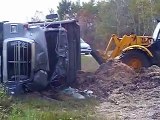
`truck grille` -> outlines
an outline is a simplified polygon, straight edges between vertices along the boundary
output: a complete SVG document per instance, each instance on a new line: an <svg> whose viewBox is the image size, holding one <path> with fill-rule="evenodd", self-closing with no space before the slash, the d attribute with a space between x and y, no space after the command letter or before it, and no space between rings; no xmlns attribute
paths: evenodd
<svg viewBox="0 0 160 120"><path fill-rule="evenodd" d="M5 68L3 72L4 77L3 78L5 82L7 80L11 81L15 81L26 80L30 78L32 74L32 47L32 43L24 41L16 40L12 41L8 41L6 44L6 51L5 49L6 54L6 56L4 52L3 55L5 58L3 60L4 64L3 67ZM4 72L6 71L7 73Z"/></svg>

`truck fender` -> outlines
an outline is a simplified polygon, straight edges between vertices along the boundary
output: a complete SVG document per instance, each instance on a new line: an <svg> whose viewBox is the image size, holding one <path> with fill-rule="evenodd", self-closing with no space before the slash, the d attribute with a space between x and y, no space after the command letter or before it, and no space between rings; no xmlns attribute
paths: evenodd
<svg viewBox="0 0 160 120"><path fill-rule="evenodd" d="M139 45L133 45L128 47L124 49L123 49L122 53L127 51L130 50L138 49L144 51L146 53L148 54L146 55L150 55L148 56L153 57L153 55L149 49L143 46Z"/></svg>

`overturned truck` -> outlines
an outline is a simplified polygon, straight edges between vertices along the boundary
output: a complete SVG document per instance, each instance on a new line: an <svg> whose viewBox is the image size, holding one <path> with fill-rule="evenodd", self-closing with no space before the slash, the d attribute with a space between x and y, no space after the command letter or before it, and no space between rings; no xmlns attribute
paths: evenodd
<svg viewBox="0 0 160 120"><path fill-rule="evenodd" d="M80 29L75 20L71 20L69 21L62 21L43 23L31 23L27 24L11 23L0 23L0 40L1 72L1 81L4 86L5 90L10 94L19 94L23 93L27 91L41 91L48 88L56 88L68 86L72 86L76 81L76 71L81 69L80 54Z"/></svg>

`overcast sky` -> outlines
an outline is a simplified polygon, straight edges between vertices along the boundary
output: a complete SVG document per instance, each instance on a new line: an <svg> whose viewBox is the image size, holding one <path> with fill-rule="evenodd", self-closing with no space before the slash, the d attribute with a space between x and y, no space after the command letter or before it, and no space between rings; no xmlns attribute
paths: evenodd
<svg viewBox="0 0 160 120"><path fill-rule="evenodd" d="M44 15L48 14L49 9L53 8L56 12L57 8L58 3L62 0L1 0L0 13L0 21L4 21L6 20L16 22L26 22L30 20L32 16L34 16L36 10L41 11L42 11ZM84 1L86 2L90 0L81 0L81 2ZM75 1L77 0L73 0L71 1Z"/></svg>

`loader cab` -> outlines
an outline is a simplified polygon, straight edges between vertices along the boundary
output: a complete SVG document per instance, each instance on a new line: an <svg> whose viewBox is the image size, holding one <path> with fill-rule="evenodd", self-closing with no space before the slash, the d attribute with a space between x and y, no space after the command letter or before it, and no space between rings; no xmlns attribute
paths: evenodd
<svg viewBox="0 0 160 120"><path fill-rule="evenodd" d="M156 54L158 53L159 54L160 52L160 23L159 21L154 31L152 36L153 42L150 48L151 48L151 50L154 54L156 51ZM156 55L154 56L160 56L160 55ZM160 59L159 57L158 59Z"/></svg>
<svg viewBox="0 0 160 120"><path fill-rule="evenodd" d="M153 36L152 37L154 41L160 41L160 22L159 22L156 27L153 33Z"/></svg>
<svg viewBox="0 0 160 120"><path fill-rule="evenodd" d="M160 59L160 23L159 21L154 31L152 36L153 42L151 45L151 46L148 47L148 48L153 55L154 56L150 58L151 62L151 65L154 65L152 64L160 66L160 61L159 63Z"/></svg>

